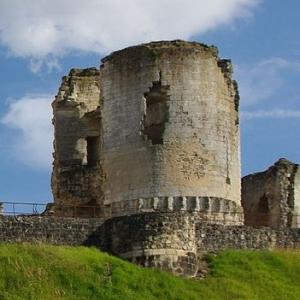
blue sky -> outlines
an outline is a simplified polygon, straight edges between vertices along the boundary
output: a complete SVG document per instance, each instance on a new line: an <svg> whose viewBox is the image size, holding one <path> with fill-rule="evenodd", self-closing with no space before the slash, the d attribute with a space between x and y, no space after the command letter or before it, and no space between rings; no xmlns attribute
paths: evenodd
<svg viewBox="0 0 300 300"><path fill-rule="evenodd" d="M112 51L127 46L153 40L170 39L181 39L194 40L218 46L221 57L232 59L235 69L235 77L239 83L241 98L241 113L242 171L244 175L265 169L281 157L300 163L300 141L299 137L300 119L300 20L299 16L300 2L296 0L176 0L172 1L166 0L92 0L88 1L76 0L30 0L25 7L22 0L1 0L0 5L0 158L0 201L45 202L52 201L50 186L52 141L51 110L50 104L61 82L61 78L73 67L99 66L101 57Z"/></svg>

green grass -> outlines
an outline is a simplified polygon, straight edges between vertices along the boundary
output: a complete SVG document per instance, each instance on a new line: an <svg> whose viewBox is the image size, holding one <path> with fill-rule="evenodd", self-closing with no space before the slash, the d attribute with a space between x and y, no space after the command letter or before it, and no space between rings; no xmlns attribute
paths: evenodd
<svg viewBox="0 0 300 300"><path fill-rule="evenodd" d="M177 277L155 270L141 268L91 248L79 247L65 247L23 244L0 244L0 299L36 299L40 300L55 299L106 299L130 300L171 299L206 299L252 299L266 300L270 299L287 300L300 299L300 252L284 251L271 252L233 251L225 251L216 256L208 257L213 272L204 280L190 280Z"/></svg>

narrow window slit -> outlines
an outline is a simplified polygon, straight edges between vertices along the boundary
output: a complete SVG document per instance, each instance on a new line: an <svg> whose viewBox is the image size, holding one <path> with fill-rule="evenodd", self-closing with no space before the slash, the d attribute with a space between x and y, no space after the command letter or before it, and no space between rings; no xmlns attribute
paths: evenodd
<svg viewBox="0 0 300 300"><path fill-rule="evenodd" d="M86 138L87 152L87 165L90 166L95 166L98 164L99 156L99 136L90 136Z"/></svg>

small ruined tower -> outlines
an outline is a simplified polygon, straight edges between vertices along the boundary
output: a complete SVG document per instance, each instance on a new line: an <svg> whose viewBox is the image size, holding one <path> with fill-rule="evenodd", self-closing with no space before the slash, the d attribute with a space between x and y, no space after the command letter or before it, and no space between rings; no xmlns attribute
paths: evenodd
<svg viewBox="0 0 300 300"><path fill-rule="evenodd" d="M99 79L99 71L95 68L88 69L72 69L68 76L63 77L63 82L52 105L54 114L53 122L55 129L54 154L54 158L52 178L52 189L54 197L54 213L58 215L73 216L100 216L100 208L103 204L103 193L101 192L102 174L100 164L100 113L99 100L100 96Z"/></svg>
<svg viewBox="0 0 300 300"><path fill-rule="evenodd" d="M240 139L238 110L239 106L239 98L236 82L231 78L232 70L230 61L219 59L217 49L199 43L179 41L163 41L140 45L115 52L103 59L100 69L72 70L64 80L54 103L55 147L55 156L52 184L56 207L67 205L82 207L96 207L97 214L109 217L155 211L167 212L176 211L187 211L200 214L204 221L227 223L242 223L243 218L240 200ZM84 210L77 209L83 214Z"/></svg>
<svg viewBox="0 0 300 300"><path fill-rule="evenodd" d="M242 202L245 213L245 225L254 226L266 226L278 228L284 228L289 227L296 228L300 228L300 166L284 158L280 158L275 164L264 171L248 175L242 178Z"/></svg>

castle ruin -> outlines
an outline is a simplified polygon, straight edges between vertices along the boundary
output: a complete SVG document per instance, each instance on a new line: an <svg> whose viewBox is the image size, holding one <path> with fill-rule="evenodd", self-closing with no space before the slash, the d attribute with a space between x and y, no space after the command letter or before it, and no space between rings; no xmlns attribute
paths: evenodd
<svg viewBox="0 0 300 300"><path fill-rule="evenodd" d="M282 159L266 172L243 177L241 202L240 132L239 125L239 95L236 81L232 79L232 66L229 60L219 58L217 49L203 44L176 40L148 43L124 49L113 53L103 59L100 68L74 69L65 77L53 103L55 135L54 165L52 179L54 203L45 214L64 217L81 217L90 224L83 228L95 228L89 221L94 218L97 229L89 232L84 244L97 246L101 249L145 266L151 266L194 277L198 269L198 257L204 252L227 248L270 249L274 247L299 248L300 231L291 229L299 226L300 177L297 165ZM21 232L27 239L27 232Z"/></svg>
<svg viewBox="0 0 300 300"><path fill-rule="evenodd" d="M56 98L53 104L54 116L53 121L55 129L54 154L54 165L52 177L52 190L55 201L55 214L64 215L94 215L100 216L100 211L103 207L103 197L102 186L103 176L99 162L100 140L100 92L99 71L95 68L81 70L75 69L71 70L69 76L65 76ZM97 211L91 211L91 207L97 208ZM80 207L80 209L76 210L76 207Z"/></svg>
<svg viewBox="0 0 300 300"><path fill-rule="evenodd" d="M240 199L240 139L238 110L239 106L239 96L236 82L231 78L232 68L230 61L220 59L216 48L197 43L178 41L171 42L155 42L128 48L114 53L103 59L100 71L94 68L81 70L74 69L65 77L53 104L54 114L55 140L54 169L52 179L52 185L57 213L67 215L77 208L76 215L94 213L100 216L112 217L143 212L158 211L180 211L184 210L198 212L209 222L235 223L243 223L243 217Z"/></svg>
<svg viewBox="0 0 300 300"><path fill-rule="evenodd" d="M298 164L295 164L285 159L280 159L272 166L268 170L243 177L242 182L242 203L245 214L245 225L254 226L264 226L284 228L287 227L300 227L300 169Z"/></svg>

